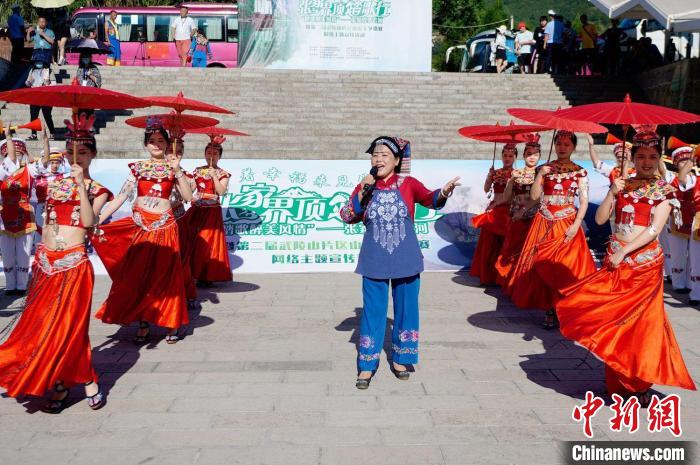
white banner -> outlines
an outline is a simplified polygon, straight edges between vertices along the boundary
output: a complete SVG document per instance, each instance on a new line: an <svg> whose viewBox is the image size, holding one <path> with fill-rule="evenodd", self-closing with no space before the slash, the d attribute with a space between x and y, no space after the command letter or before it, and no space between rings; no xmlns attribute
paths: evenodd
<svg viewBox="0 0 700 465"><path fill-rule="evenodd" d="M429 72L431 68L432 26L432 2L427 0L248 0L239 2L241 40L239 52L239 66L286 69L351 70L364 71L402 71Z"/></svg>
<svg viewBox="0 0 700 465"><path fill-rule="evenodd" d="M267 160L223 159L219 166L232 174L228 193L221 199L231 263L236 273L349 272L354 271L364 231L363 224L347 225L340 220L338 212L359 180L368 173L369 160L336 161L320 160ZM431 189L438 189L455 176L460 176L462 183L441 211L429 210L421 206L416 207L415 226L427 271L447 270L456 271L470 268L478 233L470 224L471 217L483 211L488 202L482 187L491 162L487 160L415 160L411 161L413 175ZM92 177L117 193L128 174L127 164L134 160L98 159L91 166ZM607 191L608 181L603 176L591 173L591 203L598 203ZM201 164L200 160L185 159L182 165L189 171ZM113 216L117 219L130 214L130 205L126 204ZM597 241L604 242L606 232L594 232L590 245ZM93 257L96 274L106 274L97 257ZM594 204L589 210L589 216L595 213ZM583 163L589 169L591 163Z"/></svg>

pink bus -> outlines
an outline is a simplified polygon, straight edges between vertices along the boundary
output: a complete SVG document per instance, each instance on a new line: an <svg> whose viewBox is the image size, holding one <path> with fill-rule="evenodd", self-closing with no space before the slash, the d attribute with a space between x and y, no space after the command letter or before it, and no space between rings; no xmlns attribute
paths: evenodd
<svg viewBox="0 0 700 465"><path fill-rule="evenodd" d="M179 16L179 7L163 7L125 7L103 8L86 7L76 10L72 17L72 35L77 36L88 37L90 31L96 31L98 40L105 42L104 22L113 8L118 13L117 20L121 41L121 66L179 66L180 63L172 36L171 25L173 19ZM208 67L236 67L238 60L238 4L192 3L184 3L199 29L203 31L209 40L213 57L207 64ZM106 55L93 55L93 62L105 65ZM71 64L78 64L78 54L67 54L67 61Z"/></svg>

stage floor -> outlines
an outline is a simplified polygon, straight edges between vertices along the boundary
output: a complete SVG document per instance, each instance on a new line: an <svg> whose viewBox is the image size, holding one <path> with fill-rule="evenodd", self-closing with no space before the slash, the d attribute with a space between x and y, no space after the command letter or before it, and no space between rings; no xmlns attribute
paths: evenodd
<svg viewBox="0 0 700 465"><path fill-rule="evenodd" d="M390 373L385 357L368 391L355 389L355 343L361 307L361 277L352 274L236 275L234 283L201 290L202 310L193 311L187 337L176 345L165 344L162 329L152 343L139 348L130 342L135 330L92 322L91 339L102 386L109 391L107 406L92 413L76 388L75 403L60 415L38 413L39 401L19 402L9 398L0 398L0 464L139 464L272 464L289 465L378 463L383 465L470 464L561 464L559 440L584 440L582 425L571 420L572 407L581 403L585 390L604 392L604 369L596 359L555 332L541 329L542 312L517 310L496 288L481 288L465 274L424 273L421 294L421 361L409 381L399 381ZM700 382L700 311L686 306L687 296L667 296L667 310L691 375ZM642 411L639 433L611 433L607 407L593 419L595 439L672 440L670 432L652 434L646 431L646 411ZM681 393L683 439L700 438L700 394L657 386L660 393ZM7 324L22 302L0 297L0 329ZM93 307L99 306L109 290L110 280L97 276Z"/></svg>

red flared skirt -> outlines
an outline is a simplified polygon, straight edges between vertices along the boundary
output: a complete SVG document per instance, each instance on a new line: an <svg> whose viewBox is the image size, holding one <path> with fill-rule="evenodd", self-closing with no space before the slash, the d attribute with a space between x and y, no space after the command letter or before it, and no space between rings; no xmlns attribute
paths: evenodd
<svg viewBox="0 0 700 465"><path fill-rule="evenodd" d="M190 300L195 299L197 295L196 285L191 273L191 267L189 261L188 246L191 242L191 230L189 224L189 217L192 210L190 209L176 219L178 229L178 233L180 252L183 268L183 278L185 285L185 294L187 299Z"/></svg>
<svg viewBox="0 0 700 465"><path fill-rule="evenodd" d="M195 205L190 209L192 213L189 219L189 223L192 237L189 258L193 278L200 281L223 282L232 280L232 274L229 260L229 256L223 222L222 208L218 204L210 205Z"/></svg>
<svg viewBox="0 0 700 465"><path fill-rule="evenodd" d="M54 387L56 381L61 380L66 388L98 379L91 362L92 351L88 334L94 277L92 266L82 245L59 251L50 251L40 244L37 249L32 271L32 277L24 309L18 322L7 341L0 346L0 385L6 389L8 396L15 397L24 395L41 396Z"/></svg>
<svg viewBox="0 0 700 465"><path fill-rule="evenodd" d="M472 226L480 229L479 237L472 261L470 272L471 276L478 277L482 285L489 285L496 284L498 276L496 270L495 265L502 248L508 224L510 222L509 213L509 209L506 205L487 210L485 213L472 217Z"/></svg>
<svg viewBox="0 0 700 465"><path fill-rule="evenodd" d="M511 221L510 226L505 237L501 252L497 259L495 266L497 274L497 282L502 288L506 294L510 294L510 288L512 285L512 279L513 271L522 251L529 230L532 222L532 218L514 221Z"/></svg>
<svg viewBox="0 0 700 465"><path fill-rule="evenodd" d="M614 270L607 266L561 292L566 296L557 303L556 309L562 333L565 337L580 343L606 363L606 379L610 393L644 392L653 384L673 386L695 390L695 385L687 369L665 310L663 296L663 251L656 240L630 255ZM624 245L613 237L608 249L608 257Z"/></svg>
<svg viewBox="0 0 700 465"><path fill-rule="evenodd" d="M519 308L537 308L545 310L553 309L557 301L561 296L560 290L597 271L581 227L570 242L565 242L565 233L575 220L576 210L571 206L548 206L546 212L540 211L535 215L524 243L521 254L511 276L512 284L509 289L511 298Z"/></svg>
<svg viewBox="0 0 700 465"><path fill-rule="evenodd" d="M184 281L178 234L178 228L171 211L161 214L151 213L139 208L134 208L133 216L124 218L102 227L103 234L93 242L94 247L113 281L108 297L97 312L96 317L107 323L127 325L137 321L144 321L172 329L178 328L189 322L187 311Z"/></svg>

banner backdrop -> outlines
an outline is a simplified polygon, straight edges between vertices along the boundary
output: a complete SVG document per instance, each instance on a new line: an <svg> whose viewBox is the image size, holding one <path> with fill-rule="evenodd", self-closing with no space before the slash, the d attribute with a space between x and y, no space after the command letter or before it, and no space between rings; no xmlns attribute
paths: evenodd
<svg viewBox="0 0 700 465"><path fill-rule="evenodd" d="M338 212L348 199L354 187L368 172L369 160L275 160L223 159L219 166L232 174L228 193L221 199L231 263L236 273L352 272L355 268L364 230L363 224L348 225L341 222ZM462 185L458 187L443 209L437 211L418 206L416 210L415 226L427 271L447 270L456 271L469 268L479 232L471 227L471 217L484 211L488 201L482 187L491 162L487 160L418 160L412 159L412 174L430 189L438 189L455 176L460 176ZM128 174L127 164L133 160L97 159L91 166L92 177L117 193ZM591 204L599 203L607 191L608 179L591 172ZM609 229L592 229L589 239L591 246L603 250ZM130 214L130 204L125 204L112 218L116 219ZM96 274L106 274L99 258L92 256ZM183 167L190 171L202 161L184 159ZM589 226L593 226L594 204L587 215ZM590 170L590 162L581 164Z"/></svg>
<svg viewBox="0 0 700 465"><path fill-rule="evenodd" d="M432 24L432 1L428 0L239 0L239 66L284 69L349 70L362 71L402 71L429 72L431 68Z"/></svg>

